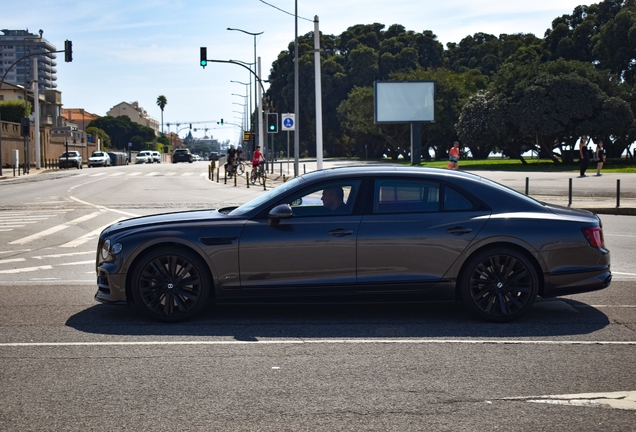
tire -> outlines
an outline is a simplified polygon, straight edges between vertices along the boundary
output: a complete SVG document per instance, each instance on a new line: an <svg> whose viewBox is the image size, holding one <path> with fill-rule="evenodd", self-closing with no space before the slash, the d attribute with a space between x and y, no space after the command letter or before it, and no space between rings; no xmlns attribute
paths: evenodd
<svg viewBox="0 0 636 432"><path fill-rule="evenodd" d="M483 250L470 257L465 266L459 281L462 300L469 310L484 320L492 322L508 322L517 319L529 311L534 303L538 294L539 280L536 269L531 261L521 253L511 248L503 248Z"/></svg>
<svg viewBox="0 0 636 432"><path fill-rule="evenodd" d="M135 266L132 276L132 284L131 289L135 305L144 314L156 320L164 322L178 322L190 319L200 313L208 302L212 285L207 266L200 256L188 249L177 247L166 247L151 251L142 257Z"/></svg>
<svg viewBox="0 0 636 432"><path fill-rule="evenodd" d="M266 176L265 172L263 172L257 175L258 179L258 183L261 185L263 185L266 180Z"/></svg>
<svg viewBox="0 0 636 432"><path fill-rule="evenodd" d="M245 170L245 165L243 163L239 163L237 166L237 173L240 177L241 176L244 174Z"/></svg>

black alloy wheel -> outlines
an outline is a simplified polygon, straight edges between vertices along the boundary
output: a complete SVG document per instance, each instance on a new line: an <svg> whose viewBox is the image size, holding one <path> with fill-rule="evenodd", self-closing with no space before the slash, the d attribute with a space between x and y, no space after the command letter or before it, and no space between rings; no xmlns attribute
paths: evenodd
<svg viewBox="0 0 636 432"><path fill-rule="evenodd" d="M198 314L206 305L210 296L211 282L208 269L204 262L196 253L184 248L175 247L154 250L142 257L134 269L132 280L132 292L135 305L144 313L154 319L165 322L177 322L187 320Z"/></svg>
<svg viewBox="0 0 636 432"><path fill-rule="evenodd" d="M528 258L521 253L511 248L499 248L481 251L469 259L460 280L460 287L462 298L467 307L482 319L493 322L506 322L514 320L520 317L530 310L536 299L538 293L539 279L535 268Z"/></svg>

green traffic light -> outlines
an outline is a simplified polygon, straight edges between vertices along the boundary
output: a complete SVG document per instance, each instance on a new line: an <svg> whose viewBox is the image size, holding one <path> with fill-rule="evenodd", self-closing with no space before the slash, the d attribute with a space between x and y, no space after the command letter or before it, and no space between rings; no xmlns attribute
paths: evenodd
<svg viewBox="0 0 636 432"><path fill-rule="evenodd" d="M201 63L201 66L205 67L207 64L207 60L201 60L200 65Z"/></svg>

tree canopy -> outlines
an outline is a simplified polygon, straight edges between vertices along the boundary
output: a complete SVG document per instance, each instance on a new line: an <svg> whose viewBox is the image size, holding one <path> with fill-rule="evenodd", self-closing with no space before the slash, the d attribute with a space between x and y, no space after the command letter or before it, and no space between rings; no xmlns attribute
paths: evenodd
<svg viewBox="0 0 636 432"><path fill-rule="evenodd" d="M609 157L620 155L633 141L636 134L633 115L636 108L636 0L606 0L597 4L576 7L572 13L555 18L542 38L527 33L493 35L481 32L467 36L458 43L449 43L444 47L431 30L411 31L396 23L388 27L379 23L353 25L339 35L320 35L324 152L329 156L407 157L410 153L410 130L408 125L376 125L373 120L374 101L373 83L378 80L432 80L436 82L436 122L422 127L423 156L434 154L436 158L446 157L449 146L459 138L475 158L482 158L497 150L517 159L528 149L535 149L546 157L568 162L575 156L573 148L580 135L586 134L595 139L604 139ZM315 109L313 32L299 37L299 50L300 112L296 115L300 133L301 154L315 155ZM281 52L271 68L267 95L277 112L294 112L294 44L290 43L287 50ZM275 136L279 148L287 147L285 136Z"/></svg>

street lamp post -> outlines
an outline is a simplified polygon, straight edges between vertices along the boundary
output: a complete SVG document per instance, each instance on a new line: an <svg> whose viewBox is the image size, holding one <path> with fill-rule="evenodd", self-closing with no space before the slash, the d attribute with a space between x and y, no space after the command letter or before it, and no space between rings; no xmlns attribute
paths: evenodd
<svg viewBox="0 0 636 432"><path fill-rule="evenodd" d="M25 36L23 39L23 56L24 78L24 88L25 110L25 116L28 117L28 103L27 92L28 72L26 56L26 40L41 40L43 32L41 29L39 32L39 36ZM24 151L25 155L24 170L25 173L29 173L30 169L30 144L29 146L30 137L24 136ZM40 169L39 162L39 130L34 132L37 142L33 144L37 145L36 158L36 169ZM34 112L34 117L36 125L39 129L39 112ZM37 105L35 99L38 93L34 87L34 109L37 106L39 111L39 104ZM34 58L34 70L37 74L37 58ZM33 81L37 81L37 77L35 75ZM36 82L35 82L34 86L40 85Z"/></svg>
<svg viewBox="0 0 636 432"><path fill-rule="evenodd" d="M246 31L241 29L233 28L228 27L227 30L232 31L239 31L246 34L253 36L254 44L254 66L255 70L254 71L256 76L258 76L257 70L256 41L256 36L263 34L265 32L259 32L255 33ZM260 134L259 127L261 120L258 116L255 116L255 125L254 129L257 139ZM256 108L258 105L257 95L258 91L257 81L255 78L254 83L255 88L254 91L255 103L254 107ZM250 84L251 82L251 75L250 77Z"/></svg>
<svg viewBox="0 0 636 432"><path fill-rule="evenodd" d="M249 101L249 107L246 108L246 111L245 130L248 130L249 125L248 123L251 119L251 115L253 114L252 110L251 83L251 72L250 75L250 83L245 83L238 81L232 80L229 82L237 83L246 86L246 92L245 96L242 96L247 100L245 101ZM249 97L248 94L248 88L249 90Z"/></svg>

